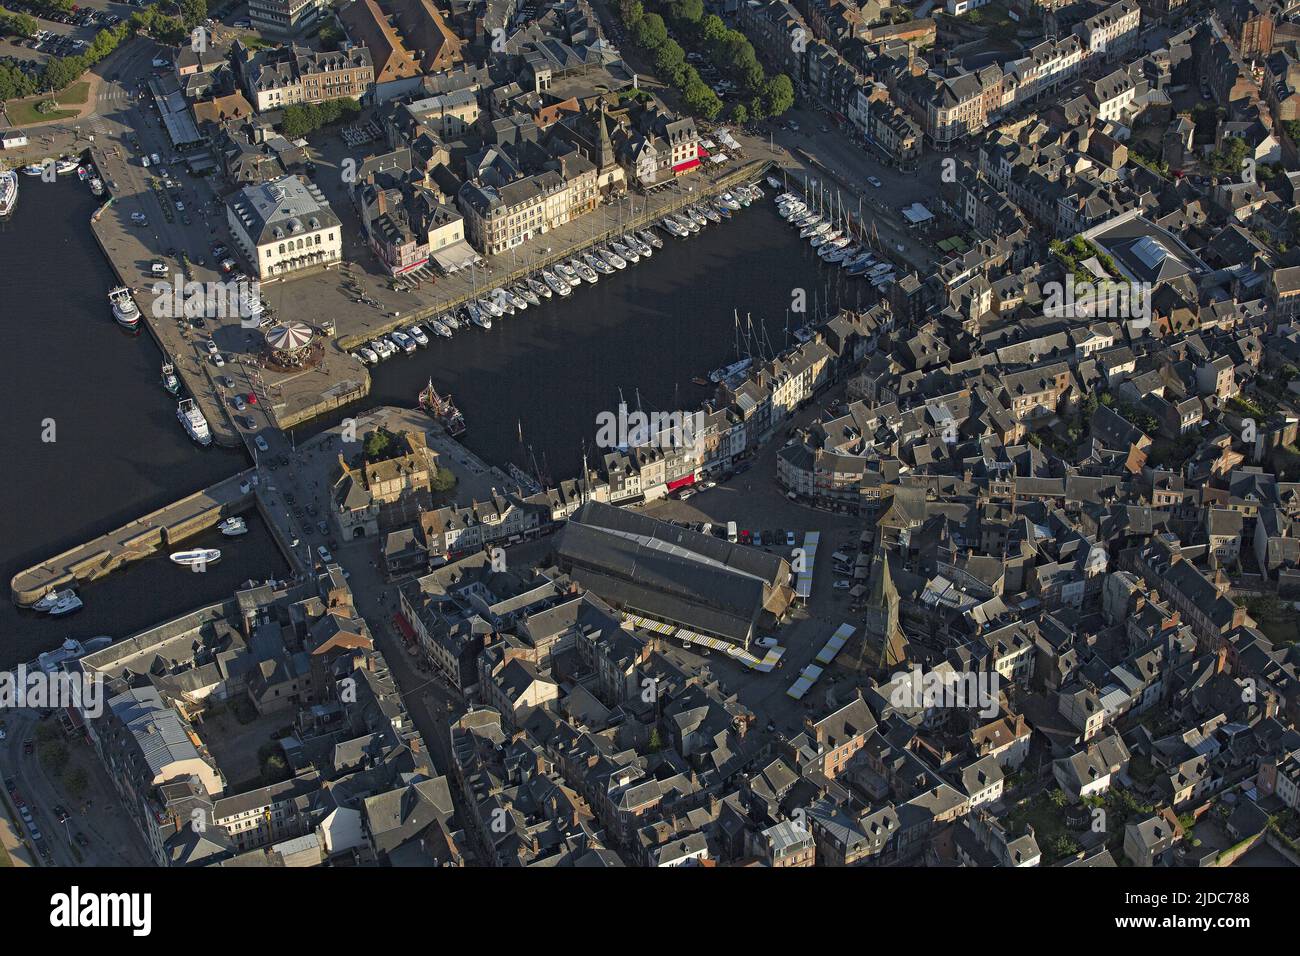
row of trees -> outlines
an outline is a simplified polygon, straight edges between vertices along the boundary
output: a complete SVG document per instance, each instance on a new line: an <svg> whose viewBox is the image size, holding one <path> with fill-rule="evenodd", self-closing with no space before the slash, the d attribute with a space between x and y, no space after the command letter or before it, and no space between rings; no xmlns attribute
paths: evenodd
<svg viewBox="0 0 1300 956"><path fill-rule="evenodd" d="M783 74L771 77L766 74L750 41L740 31L728 28L716 14L705 14L702 0L665 0L660 6L675 32L735 83L750 98L733 109L733 119L740 123L782 114L794 104L794 89L789 77ZM686 55L679 43L669 37L664 16L657 13L646 13L641 0L623 0L621 7L624 21L639 44L655 53L656 66L682 90L688 107L711 119L721 110L721 102L686 59Z"/></svg>
<svg viewBox="0 0 1300 956"><path fill-rule="evenodd" d="M281 124L281 131L289 140L302 137L324 126L351 118L360 112L360 106L356 101L346 98L325 101L318 104L296 104L285 107Z"/></svg>

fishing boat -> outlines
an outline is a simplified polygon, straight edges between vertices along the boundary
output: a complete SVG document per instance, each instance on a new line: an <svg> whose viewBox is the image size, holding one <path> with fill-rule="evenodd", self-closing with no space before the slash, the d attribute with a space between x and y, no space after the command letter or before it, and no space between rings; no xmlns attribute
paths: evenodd
<svg viewBox="0 0 1300 956"><path fill-rule="evenodd" d="M570 267L574 269L581 279L591 284L597 283L599 277L596 271L590 266L575 257L569 260Z"/></svg>
<svg viewBox="0 0 1300 956"><path fill-rule="evenodd" d="M541 274L543 279L552 291L562 296L567 296L571 293L571 289L568 284L548 269L544 269Z"/></svg>
<svg viewBox="0 0 1300 956"><path fill-rule="evenodd" d="M663 241L651 229L647 228L636 232L637 237L654 248L660 250L663 246Z"/></svg>
<svg viewBox="0 0 1300 956"><path fill-rule="evenodd" d="M19 183L17 175L13 170L2 170L0 174L0 217L8 216L15 208L19 189Z"/></svg>
<svg viewBox="0 0 1300 956"><path fill-rule="evenodd" d="M199 444L206 447L211 444L212 438L207 421L192 399L184 399L178 403L177 416L190 437Z"/></svg>
<svg viewBox="0 0 1300 956"><path fill-rule="evenodd" d="M44 613L50 611L61 602L76 596L75 590L70 589L57 589L48 592L32 606L33 610Z"/></svg>
<svg viewBox="0 0 1300 956"><path fill-rule="evenodd" d="M99 197L104 194L104 185L102 180L97 177L92 177L89 181L89 186L91 191L94 196Z"/></svg>
<svg viewBox="0 0 1300 956"><path fill-rule="evenodd" d="M369 346L376 355L378 361L382 361L388 358L392 353L392 344L378 338L369 342Z"/></svg>
<svg viewBox="0 0 1300 956"><path fill-rule="evenodd" d="M763 198L764 194L761 188L757 183L752 183L747 188L753 201L757 201Z"/></svg>
<svg viewBox="0 0 1300 956"><path fill-rule="evenodd" d="M616 269L621 270L627 268L627 261L621 256L615 252L610 250L597 250L597 255L606 261L606 263Z"/></svg>
<svg viewBox="0 0 1300 956"><path fill-rule="evenodd" d="M177 552L170 554L170 560L177 564L201 569L220 560L222 552L217 549L195 549Z"/></svg>
<svg viewBox="0 0 1300 956"><path fill-rule="evenodd" d="M131 295L131 290L126 287L118 287L107 293L113 315L118 324L125 328L134 330L138 327L140 319L140 312Z"/></svg>
<svg viewBox="0 0 1300 956"><path fill-rule="evenodd" d="M173 395L178 394L180 389L180 382L172 363L164 361L161 367L161 381L162 385L166 391Z"/></svg>
<svg viewBox="0 0 1300 956"><path fill-rule="evenodd" d="M719 205L731 211L735 211L740 209L741 205L729 191L719 196L716 201Z"/></svg>
<svg viewBox="0 0 1300 956"><path fill-rule="evenodd" d="M637 251L628 247L617 241L613 241L610 245L612 251L629 262L635 263L640 261L640 256Z"/></svg>
<svg viewBox="0 0 1300 956"><path fill-rule="evenodd" d="M550 286L529 275L525 280L530 290L540 297L550 298L552 294Z"/></svg>
<svg viewBox="0 0 1300 956"><path fill-rule="evenodd" d="M721 198L715 198L712 203L713 208L717 211L720 216L725 219L729 219L733 215L733 210L723 204Z"/></svg>
<svg viewBox="0 0 1300 956"><path fill-rule="evenodd" d="M80 180L84 182L88 179L90 172L88 168L84 165L78 165L76 169L77 174Z"/></svg>
<svg viewBox="0 0 1300 956"><path fill-rule="evenodd" d="M583 253L583 263L601 275L611 275L616 271L611 265L602 258L588 253Z"/></svg>
<svg viewBox="0 0 1300 956"><path fill-rule="evenodd" d="M240 536L247 533L249 529L244 518L240 516L232 516L219 523L217 527L224 536L231 537Z"/></svg>
<svg viewBox="0 0 1300 956"><path fill-rule="evenodd" d="M355 358L364 365L368 366L377 364L378 358L369 348L364 347L358 349L352 353Z"/></svg>
<svg viewBox="0 0 1300 956"><path fill-rule="evenodd" d="M554 266L554 271L557 276L568 283L571 288L576 288L581 285L581 279L573 269L566 263L557 263Z"/></svg>
<svg viewBox="0 0 1300 956"><path fill-rule="evenodd" d="M735 189L733 194L742 206L748 207L753 201L752 197L747 190L742 187Z"/></svg>
<svg viewBox="0 0 1300 956"><path fill-rule="evenodd" d="M57 175L67 175L77 171L79 168L79 161L75 158L65 158L57 161L55 165Z"/></svg>
<svg viewBox="0 0 1300 956"><path fill-rule="evenodd" d="M521 281L514 284L511 289L514 293L526 301L529 305L534 306L540 305L540 297L529 288L526 283Z"/></svg>
<svg viewBox="0 0 1300 956"><path fill-rule="evenodd" d="M463 416L454 403L450 395L443 396L437 392L430 379L426 387L419 395L419 404L422 409L441 424L450 436L457 437L465 433L467 427Z"/></svg>
<svg viewBox="0 0 1300 956"><path fill-rule="evenodd" d="M452 330L442 320L436 319L428 323L430 330L436 335L440 337L449 338L452 336Z"/></svg>
<svg viewBox="0 0 1300 956"><path fill-rule="evenodd" d="M52 617L61 617L76 612L84 607L83 601L74 593L52 605L48 612Z"/></svg>
<svg viewBox="0 0 1300 956"><path fill-rule="evenodd" d="M45 163L53 162L53 160L47 160L41 163L30 164L21 168L21 170L25 175L34 176L42 176Z"/></svg>

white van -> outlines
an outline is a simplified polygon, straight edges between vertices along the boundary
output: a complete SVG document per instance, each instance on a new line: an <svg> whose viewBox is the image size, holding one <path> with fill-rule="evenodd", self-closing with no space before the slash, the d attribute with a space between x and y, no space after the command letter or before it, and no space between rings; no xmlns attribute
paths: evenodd
<svg viewBox="0 0 1300 956"><path fill-rule="evenodd" d="M738 539L738 531L736 521L729 521L727 525L727 540L732 543L736 543Z"/></svg>

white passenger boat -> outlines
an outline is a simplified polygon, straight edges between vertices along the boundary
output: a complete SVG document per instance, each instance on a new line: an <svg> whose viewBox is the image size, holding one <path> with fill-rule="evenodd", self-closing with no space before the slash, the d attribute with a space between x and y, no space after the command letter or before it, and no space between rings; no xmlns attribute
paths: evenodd
<svg viewBox="0 0 1300 956"><path fill-rule="evenodd" d="M138 327L140 319L140 312L131 295L131 290L125 286L111 289L108 296L113 315L118 324L125 328L134 330Z"/></svg>
<svg viewBox="0 0 1300 956"><path fill-rule="evenodd" d="M222 552L217 549L195 549L172 553L169 558L174 563L185 566L194 567L203 567L215 563L220 560Z"/></svg>
<svg viewBox="0 0 1300 956"><path fill-rule="evenodd" d="M362 363L368 365L373 365L377 364L379 360L377 355L368 347L361 347L355 353Z"/></svg>
<svg viewBox="0 0 1300 956"><path fill-rule="evenodd" d="M423 347L428 347L429 340L423 329L418 324L414 324L405 331L407 335L414 338L417 345Z"/></svg>
<svg viewBox="0 0 1300 956"><path fill-rule="evenodd" d="M70 589L59 589L48 592L32 606L33 610L44 613L50 611L61 602L76 596L75 590Z"/></svg>
<svg viewBox="0 0 1300 956"><path fill-rule="evenodd" d="M190 437L199 444L206 447L211 444L212 438L207 421L195 403L190 399L183 399L178 403L177 416Z"/></svg>
<svg viewBox="0 0 1300 956"><path fill-rule="evenodd" d="M12 212L16 205L19 189L19 180L15 171L6 169L0 172L0 217L8 216Z"/></svg>
<svg viewBox="0 0 1300 956"><path fill-rule="evenodd" d="M75 593L59 601L50 608L48 612L52 617L61 617L75 612L85 607L83 602Z"/></svg>
<svg viewBox="0 0 1300 956"><path fill-rule="evenodd" d="M232 516L227 518L218 524L218 528L223 535L229 537L233 537L240 536L248 532L247 524L244 518L240 516Z"/></svg>

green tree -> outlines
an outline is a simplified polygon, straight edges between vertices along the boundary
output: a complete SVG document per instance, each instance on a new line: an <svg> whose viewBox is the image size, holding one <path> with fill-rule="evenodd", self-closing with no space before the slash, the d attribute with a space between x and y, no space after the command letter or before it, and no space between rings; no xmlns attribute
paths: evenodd
<svg viewBox="0 0 1300 956"><path fill-rule="evenodd" d="M208 16L207 0L179 0L178 5L183 23L187 29L192 29L202 23Z"/></svg>
<svg viewBox="0 0 1300 956"><path fill-rule="evenodd" d="M652 51L668 40L667 28L662 17L657 14L646 14L636 26L634 34L637 44Z"/></svg>
<svg viewBox="0 0 1300 956"><path fill-rule="evenodd" d="M704 15L704 9L703 0L674 0L670 7L670 11L674 20L693 26L700 23Z"/></svg>
<svg viewBox="0 0 1300 956"><path fill-rule="evenodd" d="M701 39L710 46L720 43L727 33L727 29L721 18L715 14L709 14L701 20L700 31Z"/></svg>
<svg viewBox="0 0 1300 956"><path fill-rule="evenodd" d="M739 126L743 126L747 124L749 120L749 116L748 111L743 103L737 103L732 110L732 121Z"/></svg>
<svg viewBox="0 0 1300 956"><path fill-rule="evenodd" d="M655 52L655 64L657 69L666 76L675 76L685 65L685 53L682 47L675 40L669 39L657 48Z"/></svg>
<svg viewBox="0 0 1300 956"><path fill-rule="evenodd" d="M623 0L619 7L622 22L628 29L632 29L645 17L644 6L641 0Z"/></svg>
<svg viewBox="0 0 1300 956"><path fill-rule="evenodd" d="M391 436L387 431L381 428L366 434L363 444L363 454L367 461L373 462L382 460L386 457L391 445Z"/></svg>
<svg viewBox="0 0 1300 956"><path fill-rule="evenodd" d="M780 116L792 107L794 102L794 93L793 86L788 76L784 74L779 74L768 82L764 95L768 116Z"/></svg>

